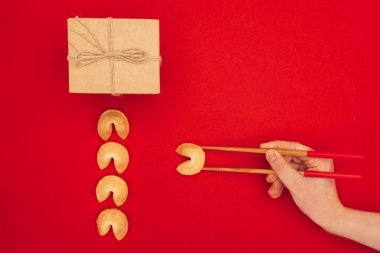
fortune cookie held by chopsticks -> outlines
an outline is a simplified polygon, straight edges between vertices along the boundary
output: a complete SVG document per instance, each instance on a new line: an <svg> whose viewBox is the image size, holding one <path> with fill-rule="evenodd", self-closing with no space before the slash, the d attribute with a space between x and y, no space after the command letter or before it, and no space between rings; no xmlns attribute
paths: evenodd
<svg viewBox="0 0 380 253"><path fill-rule="evenodd" d="M185 175L194 175L200 172L202 169L204 165L205 161L205 153L201 147L197 145L190 143L184 143L177 147L176 152L181 155L190 158L190 160L188 160L178 165L177 170L180 174Z"/></svg>

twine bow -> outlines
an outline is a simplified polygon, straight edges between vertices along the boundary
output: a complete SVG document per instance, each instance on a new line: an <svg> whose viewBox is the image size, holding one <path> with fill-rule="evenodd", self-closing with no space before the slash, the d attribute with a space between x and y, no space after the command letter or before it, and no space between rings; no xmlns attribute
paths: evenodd
<svg viewBox="0 0 380 253"><path fill-rule="evenodd" d="M113 51L112 28L112 18L108 18L109 49L108 51L103 48L99 42L96 37L89 29L79 18L80 17L75 17L77 21L87 32L91 36L91 40L84 34L74 30L70 28L68 30L80 36L81 37L98 50L98 52L92 51L79 51L69 40L69 44L77 53L73 56L68 56L68 60L74 60L78 68L79 67L83 67L96 62L100 60L110 60L111 78L111 89L112 95L118 95L115 91L114 60L118 60L123 61L134 64L140 64L144 63L148 61L161 61L161 57L149 56L145 51L138 48L133 48L117 51Z"/></svg>

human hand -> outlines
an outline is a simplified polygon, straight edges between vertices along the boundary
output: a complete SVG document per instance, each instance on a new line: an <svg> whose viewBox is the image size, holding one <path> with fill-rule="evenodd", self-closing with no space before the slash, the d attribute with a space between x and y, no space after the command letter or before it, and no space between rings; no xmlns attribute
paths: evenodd
<svg viewBox="0 0 380 253"><path fill-rule="evenodd" d="M297 171L311 169L317 171L334 172L334 165L332 159L324 159L304 157L283 156L273 149L266 152L266 157L269 163L276 174L268 175L266 179L268 183L272 184L267 193L273 198L279 198L285 186L289 191L294 201L301 211L311 218L315 222L328 231L333 221L344 212L345 208L339 200L334 179L318 178L307 178L300 175ZM287 149L311 151L311 148L296 142L275 141L260 144L260 148L277 149Z"/></svg>

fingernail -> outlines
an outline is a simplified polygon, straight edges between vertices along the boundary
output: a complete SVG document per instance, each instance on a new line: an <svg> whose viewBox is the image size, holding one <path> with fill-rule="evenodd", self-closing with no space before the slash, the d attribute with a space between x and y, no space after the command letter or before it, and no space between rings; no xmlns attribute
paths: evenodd
<svg viewBox="0 0 380 253"><path fill-rule="evenodd" d="M266 152L266 157L268 161L268 162L272 163L273 162L277 159L276 153L272 150L270 150Z"/></svg>

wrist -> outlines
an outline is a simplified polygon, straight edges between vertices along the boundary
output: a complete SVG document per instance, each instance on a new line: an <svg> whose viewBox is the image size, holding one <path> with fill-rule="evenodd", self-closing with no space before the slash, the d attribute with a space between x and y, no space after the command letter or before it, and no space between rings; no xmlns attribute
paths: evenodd
<svg viewBox="0 0 380 253"><path fill-rule="evenodd" d="M330 233L337 234L339 230L340 232L342 225L343 227L345 217L347 216L347 212L350 210L341 204L339 204L339 205L332 209L329 215L325 216L326 218L316 223L319 225L325 230Z"/></svg>

